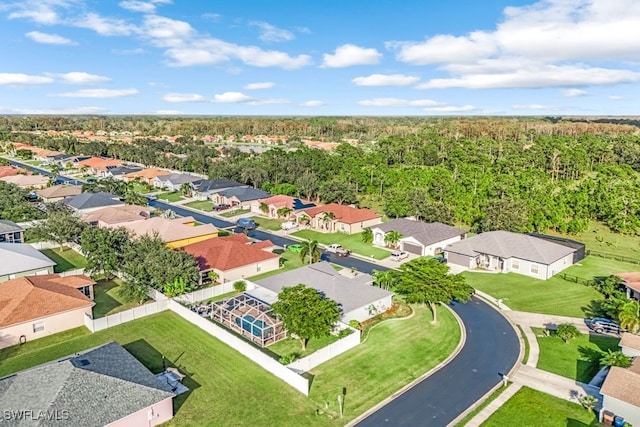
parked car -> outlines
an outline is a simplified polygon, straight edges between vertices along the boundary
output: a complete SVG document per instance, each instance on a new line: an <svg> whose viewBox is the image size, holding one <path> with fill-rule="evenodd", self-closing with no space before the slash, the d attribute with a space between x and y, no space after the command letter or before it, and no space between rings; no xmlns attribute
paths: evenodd
<svg viewBox="0 0 640 427"><path fill-rule="evenodd" d="M438 262L445 263L447 262L447 259L444 257L445 256L441 254L434 257Z"/></svg>
<svg viewBox="0 0 640 427"><path fill-rule="evenodd" d="M391 258L392 260L397 262L407 258L409 257L409 253L404 251L396 251L391 254Z"/></svg>
<svg viewBox="0 0 640 427"><path fill-rule="evenodd" d="M594 318L587 322L588 327L592 330L597 333L612 333L619 334L625 331L619 324L612 320L604 318Z"/></svg>
<svg viewBox="0 0 640 427"><path fill-rule="evenodd" d="M281 229L284 230L289 230L294 229L298 227L298 223L293 221L286 221L281 224Z"/></svg>
<svg viewBox="0 0 640 427"><path fill-rule="evenodd" d="M257 228L257 224L255 222L252 218L241 218L237 220L236 225L241 228L247 229L248 230L252 230Z"/></svg>
<svg viewBox="0 0 640 427"><path fill-rule="evenodd" d="M328 246L327 245L326 250L327 252L337 254L338 256L345 257L350 255L350 251L346 249L342 246L338 244L332 244Z"/></svg>
<svg viewBox="0 0 640 427"><path fill-rule="evenodd" d="M302 251L302 245L298 244L295 244L287 246L287 250L292 251L290 252L298 253Z"/></svg>
<svg viewBox="0 0 640 427"><path fill-rule="evenodd" d="M228 204L216 204L213 209L216 211L220 211L229 209L232 206Z"/></svg>

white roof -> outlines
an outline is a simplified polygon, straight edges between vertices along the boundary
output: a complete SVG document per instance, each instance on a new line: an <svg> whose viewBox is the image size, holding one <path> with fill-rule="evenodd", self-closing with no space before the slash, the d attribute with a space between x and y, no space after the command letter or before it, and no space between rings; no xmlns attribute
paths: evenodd
<svg viewBox="0 0 640 427"><path fill-rule="evenodd" d="M0 243L0 269L0 276L3 276L26 271L41 269L57 265L57 264L39 251L28 244L14 243Z"/></svg>

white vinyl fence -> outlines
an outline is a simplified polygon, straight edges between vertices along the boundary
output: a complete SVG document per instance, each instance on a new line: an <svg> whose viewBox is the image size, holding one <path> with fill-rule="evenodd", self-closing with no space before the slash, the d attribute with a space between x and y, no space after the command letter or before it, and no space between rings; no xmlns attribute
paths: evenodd
<svg viewBox="0 0 640 427"><path fill-rule="evenodd" d="M93 319L88 316L85 316L85 325L91 332L95 332L137 319L141 318L164 311L168 309L168 300L157 301L104 317Z"/></svg>
<svg viewBox="0 0 640 427"><path fill-rule="evenodd" d="M266 370L284 381L305 395L308 395L309 389L309 384L308 380L280 363L251 345L246 341L234 335L204 318L173 300L169 300L169 309L179 315L186 320L210 334L251 360Z"/></svg>
<svg viewBox="0 0 640 427"><path fill-rule="evenodd" d="M354 329L346 327L353 330L354 332L325 347L318 350L306 357L297 360L286 366L291 369L301 374L308 371L325 362L355 347L360 344L361 336L360 330Z"/></svg>
<svg viewBox="0 0 640 427"><path fill-rule="evenodd" d="M174 298L177 302L190 304L195 303L200 301L204 301L217 296L234 291L234 282L229 282L209 287L194 291L193 292L184 294Z"/></svg>

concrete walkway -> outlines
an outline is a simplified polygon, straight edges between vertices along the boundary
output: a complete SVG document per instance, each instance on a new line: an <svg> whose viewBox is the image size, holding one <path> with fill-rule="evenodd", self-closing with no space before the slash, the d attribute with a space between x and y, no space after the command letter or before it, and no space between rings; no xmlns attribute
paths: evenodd
<svg viewBox="0 0 640 427"><path fill-rule="evenodd" d="M495 399L484 408L473 418L464 426L466 427L478 427L485 421L505 403L515 394L522 388L522 384L512 384L505 390Z"/></svg>
<svg viewBox="0 0 640 427"><path fill-rule="evenodd" d="M599 398L599 388L535 368L525 365L520 367L512 379L513 383L523 385L550 395L570 401L575 403L579 403L579 398L587 394Z"/></svg>
<svg viewBox="0 0 640 427"><path fill-rule="evenodd" d="M589 333L590 331L586 323L585 319L571 317L550 315L546 314L533 313L517 311L510 311L505 313L511 322L523 326L535 327L552 329L556 329L558 324L567 323L572 323L578 328L581 333Z"/></svg>

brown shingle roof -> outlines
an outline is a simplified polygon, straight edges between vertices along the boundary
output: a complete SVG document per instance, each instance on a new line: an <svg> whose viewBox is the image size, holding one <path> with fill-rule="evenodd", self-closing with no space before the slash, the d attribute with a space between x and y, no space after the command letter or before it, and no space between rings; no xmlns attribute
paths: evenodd
<svg viewBox="0 0 640 427"><path fill-rule="evenodd" d="M627 287L640 292L640 272L629 272L625 273L620 273L614 274L621 278L625 283Z"/></svg>
<svg viewBox="0 0 640 427"><path fill-rule="evenodd" d="M4 282L0 287L0 328L80 308L93 306L94 302L76 289L83 286L95 284L95 281L84 275L61 277L56 274L38 276L22 277Z"/></svg>
<svg viewBox="0 0 640 427"><path fill-rule="evenodd" d="M352 224L373 219L379 218L382 216L367 208L356 208L335 203L325 205L301 210L300 212L303 212L312 217L325 212L332 212L335 218L334 219L347 224Z"/></svg>
<svg viewBox="0 0 640 427"><path fill-rule="evenodd" d="M254 245L249 244L250 240L244 235L239 233L234 235L210 239L185 246L182 249L195 257L198 262L201 271L207 271L215 268L219 270L224 271L240 267L275 258L279 258L277 254L267 252Z"/></svg>
<svg viewBox="0 0 640 427"><path fill-rule="evenodd" d="M124 227L133 232L137 236L147 235L152 237L156 232L165 243L202 236L209 234L217 233L217 228L211 224L205 224L198 226L191 226L182 224L178 222L159 217L152 218L112 225L109 227Z"/></svg>
<svg viewBox="0 0 640 427"><path fill-rule="evenodd" d="M619 347L624 347L640 351L640 336L638 335L627 332L623 333L623 334L619 343Z"/></svg>
<svg viewBox="0 0 640 427"><path fill-rule="evenodd" d="M124 175L125 178L130 179L134 179L137 177L148 179L152 179L158 176L168 175L172 173L166 170L156 169L150 168L152 169L144 169L140 171L128 173Z"/></svg>
<svg viewBox="0 0 640 427"><path fill-rule="evenodd" d="M51 187L50 187L36 191L37 195L43 198L51 198L66 197L80 194L82 191L82 186L66 185L56 185Z"/></svg>
<svg viewBox="0 0 640 427"><path fill-rule="evenodd" d="M132 205L125 205L123 206L102 208L84 215L81 220L91 224L96 222L100 225L110 225L139 220L146 218L150 216L150 208L142 206Z"/></svg>
<svg viewBox="0 0 640 427"><path fill-rule="evenodd" d="M601 395L605 395L630 404L637 407L640 407L640 375L632 370L618 367L611 367L609 372L600 390Z"/></svg>

